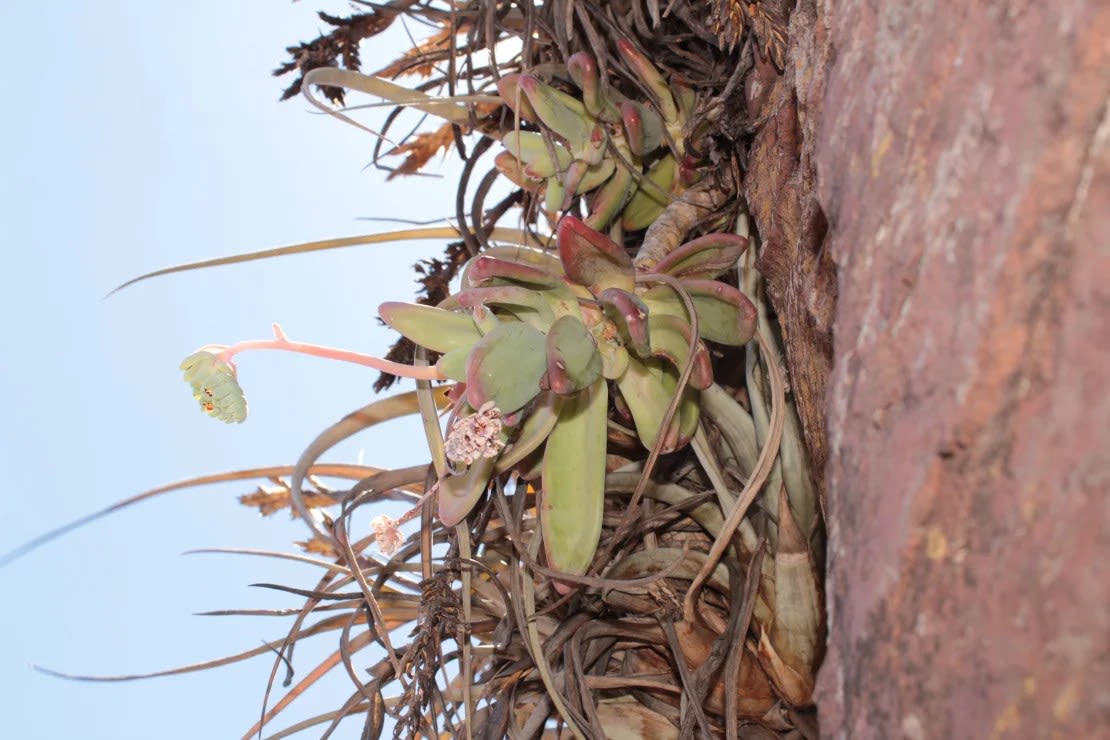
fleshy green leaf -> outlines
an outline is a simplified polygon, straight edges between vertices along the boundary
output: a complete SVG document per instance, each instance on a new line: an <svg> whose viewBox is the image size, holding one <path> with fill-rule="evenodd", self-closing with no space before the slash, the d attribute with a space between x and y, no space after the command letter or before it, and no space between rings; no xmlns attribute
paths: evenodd
<svg viewBox="0 0 1110 740"><path fill-rule="evenodd" d="M644 157L657 149L664 143L663 130L663 123L658 114L643 104L630 100L621 102L621 115L628 144L631 152L639 157Z"/></svg>
<svg viewBox="0 0 1110 740"><path fill-rule="evenodd" d="M594 118L610 123L616 123L619 119L619 113L613 103L602 93L599 74L595 58L587 52L578 52L567 59L567 70L575 84L582 90L582 102L587 112Z"/></svg>
<svg viewBox="0 0 1110 740"><path fill-rule="evenodd" d="M497 82L498 92L503 101L519 118L538 123L539 118L520 85L520 74L503 75Z"/></svg>
<svg viewBox="0 0 1110 740"><path fill-rule="evenodd" d="M518 83L544 125L564 140L575 158L579 158L591 164L596 164L601 161L604 151L604 134L598 125L590 119L581 103L555 90L531 75L522 74Z"/></svg>
<svg viewBox="0 0 1110 740"><path fill-rule="evenodd" d="M631 170L622 163L616 169L612 177L597 190L590 203L590 213L586 220L588 226L595 229L605 229L616 218L632 193L634 185L634 178ZM631 155L624 143L617 143L617 150L627 159L631 159Z"/></svg>
<svg viewBox="0 0 1110 740"><path fill-rule="evenodd" d="M483 335L487 334L499 326L501 322L494 312L484 305L472 307L471 313L479 332Z"/></svg>
<svg viewBox="0 0 1110 740"><path fill-rule="evenodd" d="M689 292L699 319L699 335L705 339L727 345L738 346L745 344L754 334L757 322L757 312L750 300L734 287L715 280L683 280L682 285ZM653 287L640 295L651 311L685 317L686 313L682 302L673 289L665 285Z"/></svg>
<svg viewBox="0 0 1110 740"><path fill-rule="evenodd" d="M514 285L499 285L499 286L468 288L458 292L452 297L457 304L466 308L474 308L478 306L492 306L503 307L525 322L530 324L539 330L544 331L553 323L556 317L551 302L543 293Z"/></svg>
<svg viewBox="0 0 1110 740"><path fill-rule="evenodd" d="M546 340L547 372L551 390L560 395L567 395L587 388L599 379L602 369L602 360L594 340L586 326L581 320L570 316L563 316L554 323L548 332Z"/></svg>
<svg viewBox="0 0 1110 740"><path fill-rule="evenodd" d="M496 408L504 414L509 414L523 407L540 392L540 381L546 371L545 338L541 332L522 322L507 322L483 337L470 352L466 364L467 401L474 409L479 409L488 401L493 401Z"/></svg>
<svg viewBox="0 0 1110 740"><path fill-rule="evenodd" d="M493 287L507 285L530 288L533 295L528 297L528 301L543 302L551 311L553 316L582 316L582 312L578 310L578 296L573 285L563 276L563 266L558 264L558 272L523 262L503 260L483 254L468 262L463 273L463 286L467 288L474 287ZM537 316L547 317L546 307L540 306L535 308ZM547 325L536 325L542 331L546 331ZM513 305L491 301L492 305ZM579 292L583 290L582 286L577 286Z"/></svg>
<svg viewBox="0 0 1110 740"><path fill-rule="evenodd" d="M612 159L604 159L598 164L589 166L581 173L581 177L576 184L574 190L578 194L584 194L594 190L607 181L612 175L616 169L616 165Z"/></svg>
<svg viewBox="0 0 1110 740"><path fill-rule="evenodd" d="M651 92L666 122L673 123L678 121L678 109L670 89L660 72L647 58L628 41L621 38L618 42L618 50L636 74Z"/></svg>
<svg viewBox="0 0 1110 740"><path fill-rule="evenodd" d="M678 278L689 279L713 279L735 267L737 262L748 246L748 238L737 234L723 233L712 233L685 243L660 260L654 268L656 272L668 274Z"/></svg>
<svg viewBox="0 0 1110 740"><path fill-rule="evenodd" d="M438 492L438 516L445 527L452 527L464 520L484 492L494 469L495 462L494 458L479 458L461 474L448 476L441 481Z"/></svg>
<svg viewBox="0 0 1110 740"><path fill-rule="evenodd" d="M614 324L605 318L600 305L582 304L581 311L584 321L595 341L602 360L602 374L606 379L614 380L622 376L627 368L629 360L629 353L624 345Z"/></svg>
<svg viewBox="0 0 1110 740"><path fill-rule="evenodd" d="M416 344L441 353L446 353L456 349L470 347L482 337L472 317L466 313L460 313L426 305L398 302L386 302L379 306L379 315L388 325Z"/></svg>
<svg viewBox="0 0 1110 740"><path fill-rule="evenodd" d="M633 417L640 442L648 449L652 448L658 440L662 421L677 385L677 373L670 364L660 359L641 360L631 357L627 371L617 381L621 394ZM697 393L691 388L687 388L676 417L664 432L661 448L664 453L673 452L688 443L697 427Z"/></svg>
<svg viewBox="0 0 1110 740"><path fill-rule="evenodd" d="M700 335L712 341L735 346L741 346L751 340L757 328L758 316L756 308L748 298L736 288L720 281L684 279L681 284L689 292L699 318Z"/></svg>
<svg viewBox="0 0 1110 740"><path fill-rule="evenodd" d="M632 261L623 248L604 235L592 229L576 217L567 216L560 223L557 236L559 254L568 278L577 283L588 287L595 295L610 287L617 287L630 292L634 286L634 275Z"/></svg>
<svg viewBox="0 0 1110 740"><path fill-rule="evenodd" d="M569 207L570 199L565 183L559 178L554 176L546 179L544 207L553 217Z"/></svg>
<svg viewBox="0 0 1110 740"><path fill-rule="evenodd" d="M554 393L545 391L538 396L533 406L521 425L517 434L503 452L496 464L496 472L504 473L522 461L540 447L546 440L557 421L563 398Z"/></svg>
<svg viewBox="0 0 1110 740"><path fill-rule="evenodd" d="M604 490L608 396L606 382L597 382L586 391L564 399L558 422L548 438L544 458L540 507L540 517L544 546L549 566L573 574L584 574L593 560L600 534L604 507Z"/></svg>
<svg viewBox="0 0 1110 740"><path fill-rule="evenodd" d="M550 142L551 150L541 133L533 131L511 131L503 135L501 140L507 151L524 163L526 168L525 175L534 178L545 178L566 170L572 162L572 155L558 142ZM556 158L552 160L552 152Z"/></svg>
<svg viewBox="0 0 1110 740"><path fill-rule="evenodd" d="M530 192L538 192L545 180L530 176L526 170L524 163L519 160L507 151L502 151L497 154L494 161L495 168L512 183Z"/></svg>
<svg viewBox="0 0 1110 740"><path fill-rule="evenodd" d="M522 262L506 260L480 255L469 262L466 271L466 287L477 287L496 278L528 286L543 288L555 288L564 285L559 275Z"/></svg>
<svg viewBox="0 0 1110 740"><path fill-rule="evenodd" d="M686 79L677 73L672 73L669 86L675 99L679 109L679 120L687 120L693 115L696 105L696 92Z"/></svg>
<svg viewBox="0 0 1110 740"><path fill-rule="evenodd" d="M459 382L465 382L466 378L466 367L467 359L473 346L468 346L455 349L443 354L436 363L436 368L447 378Z"/></svg>
<svg viewBox="0 0 1110 740"><path fill-rule="evenodd" d="M461 278L461 284L463 288L476 287L478 281L470 278L470 272L481 258L495 258L502 261L511 262L534 268L550 275L563 276L564 272L562 265L557 256L553 253L527 247L509 246L491 246L484 250L479 258L468 261L463 268Z"/></svg>
<svg viewBox="0 0 1110 740"><path fill-rule="evenodd" d="M668 154L654 164L644 176L639 188L632 196L622 213L622 227L629 231L634 231L646 228L657 219L670 200L670 195L673 191L677 174L676 162L672 154Z"/></svg>
<svg viewBox="0 0 1110 740"><path fill-rule="evenodd" d="M651 355L667 359L680 372L687 362L689 355L689 344L691 336L691 327L686 321L675 316L666 314L649 316ZM698 390L704 390L713 383L713 370L708 350L699 339L695 344L694 362L689 381L690 386Z"/></svg>
<svg viewBox="0 0 1110 740"><path fill-rule="evenodd" d="M626 346L639 357L647 357L651 354L650 329L648 322L648 309L642 300L633 293L617 288L608 288L597 297L605 312L607 318L615 324Z"/></svg>

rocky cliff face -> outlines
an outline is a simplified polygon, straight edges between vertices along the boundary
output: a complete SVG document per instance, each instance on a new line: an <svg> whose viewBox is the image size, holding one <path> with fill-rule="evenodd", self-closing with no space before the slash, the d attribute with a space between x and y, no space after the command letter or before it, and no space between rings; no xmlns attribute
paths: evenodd
<svg viewBox="0 0 1110 740"><path fill-rule="evenodd" d="M819 462L825 457L821 412L827 411L830 652L821 673L818 693L822 730L827 736L857 738L1094 737L1110 727L1110 267L1110 7L1101 0L1062 0L1058 2L874 3L857 0L803 0L791 19L791 47L780 105L795 108L764 135L763 163L778 157L796 203L755 217L785 267L770 268L771 291L788 331L818 349L832 327L832 373L792 349L793 384L811 399L799 408ZM818 284L833 273L820 265L827 255L836 263L836 286Z"/></svg>

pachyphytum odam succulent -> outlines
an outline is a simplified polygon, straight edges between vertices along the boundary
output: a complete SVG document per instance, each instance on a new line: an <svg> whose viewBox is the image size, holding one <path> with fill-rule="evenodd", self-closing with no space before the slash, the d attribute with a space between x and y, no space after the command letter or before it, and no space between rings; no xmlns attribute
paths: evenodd
<svg viewBox="0 0 1110 740"><path fill-rule="evenodd" d="M684 244L656 265L652 274L638 274L625 250L575 217L565 217L557 230L558 256L525 248L493 247L475 258L464 268L460 290L436 307L392 302L380 306L380 317L413 342L441 354L436 367L443 376L461 383L448 433L447 451L457 470L439 483L439 517L448 527L462 521L479 499L493 475L516 469L529 477L543 448L539 505L543 541L550 566L567 573L583 574L593 560L602 524L607 431L612 393L614 414L627 413L643 446L669 452L688 444L698 425L698 391L712 385L713 373L705 340L736 346L746 343L756 330L756 309L738 289L714 279L735 265L748 240L734 234L710 234ZM661 428L683 370L690 362L689 381L670 424ZM685 303L688 298L696 312L697 336Z"/></svg>
<svg viewBox="0 0 1110 740"><path fill-rule="evenodd" d="M505 75L497 83L502 98L520 119L535 125L539 130L512 130L501 137L505 150L495 159L499 171L526 190L544 193L546 209L553 215L566 211L575 196L588 195L589 214L585 222L593 228L604 229L618 219L625 230L639 230L653 222L674 196L693 180L693 172L683 159L683 129L695 104L694 90L675 77L668 82L649 60L628 42L620 42L618 50L650 97L650 104L625 97L613 88L603 91L595 57L583 51L569 57L565 71L580 91L580 98L569 94L531 74Z"/></svg>

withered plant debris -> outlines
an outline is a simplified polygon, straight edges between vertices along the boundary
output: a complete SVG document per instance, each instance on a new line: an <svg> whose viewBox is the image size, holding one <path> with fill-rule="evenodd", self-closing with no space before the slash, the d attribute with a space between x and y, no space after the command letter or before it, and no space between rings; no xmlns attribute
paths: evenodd
<svg viewBox="0 0 1110 740"><path fill-rule="evenodd" d="M360 49L361 43L387 29L399 15L401 8L379 6L370 12L356 14L345 18L331 15L322 11L318 12L318 17L334 29L309 42L304 42L285 48L292 60L284 63L274 70L273 76L281 76L296 71L298 76L282 93L280 100L288 100L301 92L304 75L315 68L341 66L352 71L361 71ZM344 89L329 86L321 89L326 98L335 104L342 105L345 100Z"/></svg>

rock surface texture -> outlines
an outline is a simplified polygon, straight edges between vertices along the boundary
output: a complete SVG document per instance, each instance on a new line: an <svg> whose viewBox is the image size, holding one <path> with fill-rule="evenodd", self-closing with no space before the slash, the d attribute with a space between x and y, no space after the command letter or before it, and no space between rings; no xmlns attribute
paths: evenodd
<svg viewBox="0 0 1110 740"><path fill-rule="evenodd" d="M829 226L823 244L837 268L834 362L823 402L828 413L829 652L818 681L819 714L824 736L846 738L1099 737L1110 731L1110 26L1110 3L1099 0L930 3L803 0L791 17L791 57L786 75L798 113L798 132L781 127L767 135L801 137L799 179L815 177L814 196Z"/></svg>

